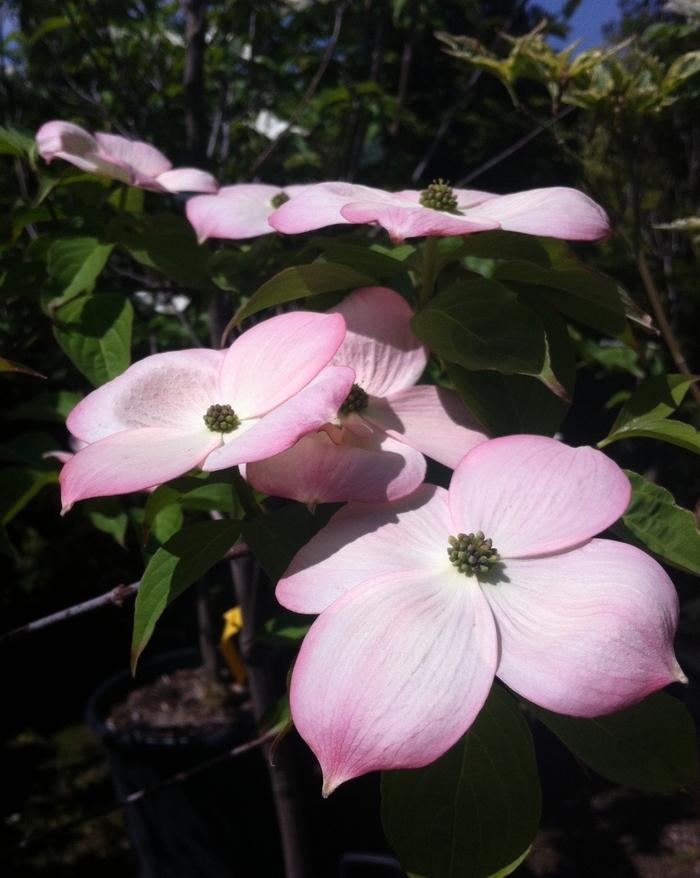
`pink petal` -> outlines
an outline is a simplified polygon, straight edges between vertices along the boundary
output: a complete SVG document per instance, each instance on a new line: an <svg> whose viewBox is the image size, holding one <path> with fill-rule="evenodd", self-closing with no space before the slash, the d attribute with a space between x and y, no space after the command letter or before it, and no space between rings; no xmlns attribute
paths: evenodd
<svg viewBox="0 0 700 878"><path fill-rule="evenodd" d="M354 376L353 370L344 367L328 367L306 387L265 415L244 432L234 432L224 436L225 445L218 448L208 457L203 466L204 470L211 471L265 459L289 449L303 436L319 429L335 414L350 390Z"/></svg>
<svg viewBox="0 0 700 878"><path fill-rule="evenodd" d="M92 392L73 408L67 420L67 427L73 435L86 442L94 442L124 430L146 427L160 427L190 434L198 432L202 427L204 415L211 404L232 402L221 396L218 384L218 374L225 356L223 352L204 349L192 349L153 355L133 364L123 374Z"/></svg>
<svg viewBox="0 0 700 878"><path fill-rule="evenodd" d="M38 152L48 163L55 158L60 158L89 173L113 178L125 182L129 180L129 171L119 162L101 156L97 142L89 132L74 124L57 120L45 124L38 131L36 137Z"/></svg>
<svg viewBox="0 0 700 878"><path fill-rule="evenodd" d="M603 208L580 191L565 187L552 187L530 190L491 198L468 210L465 216L481 219L493 219L504 230L571 240L598 240L609 233L609 220Z"/></svg>
<svg viewBox="0 0 700 878"><path fill-rule="evenodd" d="M416 489L425 476L425 461L421 454L381 433L372 433L362 440L348 431L343 431L343 444L336 444L325 432L321 431L303 438L287 451L274 457L246 466L246 477L256 490L271 495L293 499L311 506L326 502L361 501L372 503L380 503L404 497Z"/></svg>
<svg viewBox="0 0 700 878"><path fill-rule="evenodd" d="M269 199L254 198L234 190L241 190L242 186L223 187L217 195L205 195L189 199L186 206L186 216L196 231L199 242L212 238L220 238L234 240L244 239L272 233L274 229L268 224L268 218L273 209Z"/></svg>
<svg viewBox="0 0 700 878"><path fill-rule="evenodd" d="M499 227L498 221L479 216L470 217L434 210L405 201L396 196L394 202L367 200L357 200L347 204L341 210L342 216L350 223L370 223L375 222L382 226L393 240L399 242L411 237L465 235L475 232L495 229Z"/></svg>
<svg viewBox="0 0 700 878"><path fill-rule="evenodd" d="M431 385L421 385L407 388L391 395L382 400L372 399L369 408L362 413L369 421L382 427L391 436L407 444L446 466L454 468L468 452L488 438L480 424L464 405L458 395L453 391Z"/></svg>
<svg viewBox="0 0 700 878"><path fill-rule="evenodd" d="M626 510L631 494L631 487L623 471L601 452L588 447L572 448L556 440L540 436L517 435L495 439L474 448L456 469L450 487L450 508L455 531L468 533L480 530L492 540L503 558L528 557L565 550L584 542L614 523Z"/></svg>
<svg viewBox="0 0 700 878"><path fill-rule="evenodd" d="M476 190L472 190L455 188L453 191L458 203L458 208L462 211L472 208L482 203L501 196L499 196L493 193Z"/></svg>
<svg viewBox="0 0 700 878"><path fill-rule="evenodd" d="M492 685L497 659L497 643L492 615L477 585L460 581L461 574L430 575L414 572L392 574L363 583L325 610L307 633L294 668L290 691L291 712L296 728L318 757L324 775L324 796L342 783L370 771L420 767L438 758L465 733L482 707Z"/></svg>
<svg viewBox="0 0 700 878"><path fill-rule="evenodd" d="M155 182L165 190L169 192L196 192L215 193L218 189L218 184L216 180L210 173L194 168L178 168L161 173L155 178Z"/></svg>
<svg viewBox="0 0 700 878"><path fill-rule="evenodd" d="M98 147L95 139L89 132L77 125L60 120L53 120L41 126L36 135L37 151L48 162L57 156L62 157L67 154L77 158L96 151Z"/></svg>
<svg viewBox="0 0 700 878"><path fill-rule="evenodd" d="M337 224L344 224L348 222L341 213L343 206L352 200L380 197L386 195L382 191L368 187L342 182L325 182L308 187L304 192L299 193L272 213L269 219L270 225L279 232L286 234L297 234Z"/></svg>
<svg viewBox="0 0 700 878"><path fill-rule="evenodd" d="M391 504L373 505L350 503L333 516L330 522L298 552L276 589L276 598L284 607L302 613L320 613L347 591L367 580L399 571L430 575L438 568L450 570L446 555L451 525L445 489L424 483L413 494Z"/></svg>
<svg viewBox="0 0 700 878"><path fill-rule="evenodd" d="M342 342L345 332L344 320L340 315L298 311L273 317L256 325L239 336L227 351L221 374L221 386L234 400L234 408L240 417L251 418L269 411L288 399L308 384L331 360Z"/></svg>
<svg viewBox="0 0 700 878"><path fill-rule="evenodd" d="M673 641L678 615L678 600L672 583L661 567L652 558L631 545L597 538L569 552L543 558L508 560L505 565L506 581L482 585L492 608L500 635L501 657L497 675L516 692L548 710L575 716L596 716L623 709L669 683L685 679L673 655Z"/></svg>
<svg viewBox="0 0 700 878"><path fill-rule="evenodd" d="M60 475L62 505L64 513L78 500L95 497L108 496L146 489L181 475L198 466L210 451L221 443L221 437L203 428L199 432L188 435L176 430L147 427L126 431L110 436L87 446L78 452L63 466Z"/></svg>
<svg viewBox="0 0 700 878"><path fill-rule="evenodd" d="M133 171L133 181L137 186L140 182L151 180L171 169L172 164L162 153L150 144L103 132L96 132L95 137L101 153L106 159L115 160Z"/></svg>
<svg viewBox="0 0 700 878"><path fill-rule="evenodd" d="M346 336L334 359L334 363L348 365L355 370L357 383L368 393L375 396L383 396L414 384L420 377L427 363L427 351L411 331L410 324L414 312L405 300L392 289L381 287L368 287L355 290L330 311L343 315L347 328Z"/></svg>

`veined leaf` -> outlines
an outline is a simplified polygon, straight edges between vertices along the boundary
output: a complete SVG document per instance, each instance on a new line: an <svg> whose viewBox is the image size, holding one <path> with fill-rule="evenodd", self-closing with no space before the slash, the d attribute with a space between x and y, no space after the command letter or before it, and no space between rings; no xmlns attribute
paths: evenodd
<svg viewBox="0 0 700 878"><path fill-rule="evenodd" d="M633 707L606 716L588 719L555 714L531 705L532 712L582 761L603 776L619 784L644 791L667 792L690 786L697 776L697 760L694 723L686 707L679 700L659 691Z"/></svg>
<svg viewBox="0 0 700 878"><path fill-rule="evenodd" d="M55 319L54 334L60 346L81 372L97 387L122 373L130 364L130 353L133 310L129 301L121 295L104 293L78 298L64 305L58 312Z"/></svg>
<svg viewBox="0 0 700 878"><path fill-rule="evenodd" d="M235 542L240 533L240 521L218 520L194 523L184 528L172 537L154 554L144 572L136 599L131 659L133 672L143 650L152 636L156 624L166 607L190 586L201 578L226 552Z"/></svg>
<svg viewBox="0 0 700 878"><path fill-rule="evenodd" d="M521 861L537 830L540 808L540 791L530 730L512 697L499 686L495 685L474 724L464 737L437 761L423 768L405 771L384 772L382 776L382 819L385 831L404 868L415 874L436 878L490 878L495 875L506 875Z"/></svg>
<svg viewBox="0 0 700 878"><path fill-rule="evenodd" d="M315 262L307 265L293 266L283 270L259 287L237 313L231 325L235 326L244 319L261 310L294 300L333 291L374 285L375 281L370 277L340 263L324 262Z"/></svg>

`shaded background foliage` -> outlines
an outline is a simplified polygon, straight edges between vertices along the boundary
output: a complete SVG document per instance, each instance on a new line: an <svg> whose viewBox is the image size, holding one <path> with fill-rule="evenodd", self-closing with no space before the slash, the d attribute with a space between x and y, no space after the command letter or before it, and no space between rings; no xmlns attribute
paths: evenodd
<svg viewBox="0 0 700 878"><path fill-rule="evenodd" d="M650 308L638 263L645 257L671 327L691 369L699 372L697 243L688 227L657 228L697 214L700 156L697 76L689 76L662 106L658 85L675 58L698 48L698 31L651 0L621 3L622 20L608 29L608 41L631 40L609 66L591 77L535 40L517 44L519 53L542 60L523 75L507 66L515 39L532 33L544 10L527 0L364 0L360 2L157 2L10 0L1 6L0 95L4 124L32 135L41 123L55 117L153 142L177 165L190 162L211 170L223 184L256 179L280 184L340 178L387 188L420 188L437 177L498 193L544 185L578 185L604 204L613 219L614 233L602 246L578 248L589 262L622 282L643 311ZM45 257L58 238L100 236L108 261L94 276L100 293L121 296L133 309L132 358L209 339L209 326L222 320L265 279L289 263L289 244L269 237L240 248L216 244L206 259L182 218L183 199L171 199L172 214L156 223L138 219L142 199L153 216L168 208L155 194L131 191L125 215L116 216L110 187L55 164L38 185L12 142L1 141L0 354L46 374L45 382L23 375L1 375L9 426L2 444L3 548L8 572L0 598L6 628L139 577L159 534L143 549L138 513L122 504L87 503L67 520L57 517L56 466L39 455L66 442L62 421L77 393L89 385L54 340L55 304L66 289L59 249ZM31 813L45 826L48 808L27 778L29 766L70 763L79 735L64 730L79 720L87 694L103 676L126 664L130 624L127 612L74 623L14 647L6 693L4 814ZM573 443L595 443L608 433L620 405L644 376L677 370L661 338L640 330L631 345L578 325L573 330L579 362L575 401L561 430ZM643 439L613 444L606 450L620 462L661 482L685 507L694 507L699 485L696 458L674 446ZM100 832L26 859L26 869L89 869L114 854ZM191 598L187 595L166 614L154 640L157 649L192 642L195 635ZM679 575L686 631L696 634L700 612L692 586ZM563 34L577 3L569 2L547 26L547 34ZM99 761L86 743L77 761L88 774ZM697 406L688 401L680 414L698 427ZM435 32L471 38L469 45L436 39ZM175 297L185 295L190 305L180 311ZM176 243L168 245L159 235L163 227Z"/></svg>

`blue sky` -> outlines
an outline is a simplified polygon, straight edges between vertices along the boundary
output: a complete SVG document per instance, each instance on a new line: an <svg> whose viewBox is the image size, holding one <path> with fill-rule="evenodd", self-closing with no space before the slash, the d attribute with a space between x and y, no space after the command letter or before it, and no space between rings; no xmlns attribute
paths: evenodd
<svg viewBox="0 0 700 878"><path fill-rule="evenodd" d="M619 13L616 0L583 0L571 21L571 30L569 41L576 39L582 39L581 48L590 48L601 43L603 39L601 29L604 24L619 17ZM564 4L565 0L535 0L536 4L549 11L558 12Z"/></svg>

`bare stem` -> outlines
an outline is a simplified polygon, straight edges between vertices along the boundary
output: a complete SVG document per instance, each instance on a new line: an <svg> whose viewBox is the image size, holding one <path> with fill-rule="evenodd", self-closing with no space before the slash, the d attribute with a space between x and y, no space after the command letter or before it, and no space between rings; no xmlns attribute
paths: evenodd
<svg viewBox="0 0 700 878"><path fill-rule="evenodd" d="M137 593L140 583L136 582L128 585L119 585L106 593L16 628L0 636L0 646L5 645L20 637L27 635L53 625L106 606L121 606L126 599Z"/></svg>
<svg viewBox="0 0 700 878"><path fill-rule="evenodd" d="M694 375L687 363L665 313L660 295L657 289L644 254L640 253L638 257L638 266L640 275L653 311L659 326L660 331L666 343L675 365L679 372L686 375ZM695 384L691 384L690 391L696 401L700 406L700 388Z"/></svg>
<svg viewBox="0 0 700 878"><path fill-rule="evenodd" d="M306 91L299 101L286 126L258 157L253 164L249 172L250 177L256 174L262 165L275 150L281 141L291 129L315 93L334 55L341 29L343 17L347 4L347 0L340 0L336 7L335 17L332 31L320 64Z"/></svg>
<svg viewBox="0 0 700 878"><path fill-rule="evenodd" d="M275 691L270 656L261 646L255 636L263 617L261 570L253 558L231 561L231 574L238 601L241 607L244 625L239 640L239 645L248 673L248 683L255 719L259 722L276 703L279 693ZM309 878L310 873L307 854L306 839L299 800L296 766L289 750L289 740L282 740L275 751L274 765L271 760L270 747L266 747L267 764L277 817L285 869L285 878Z"/></svg>

